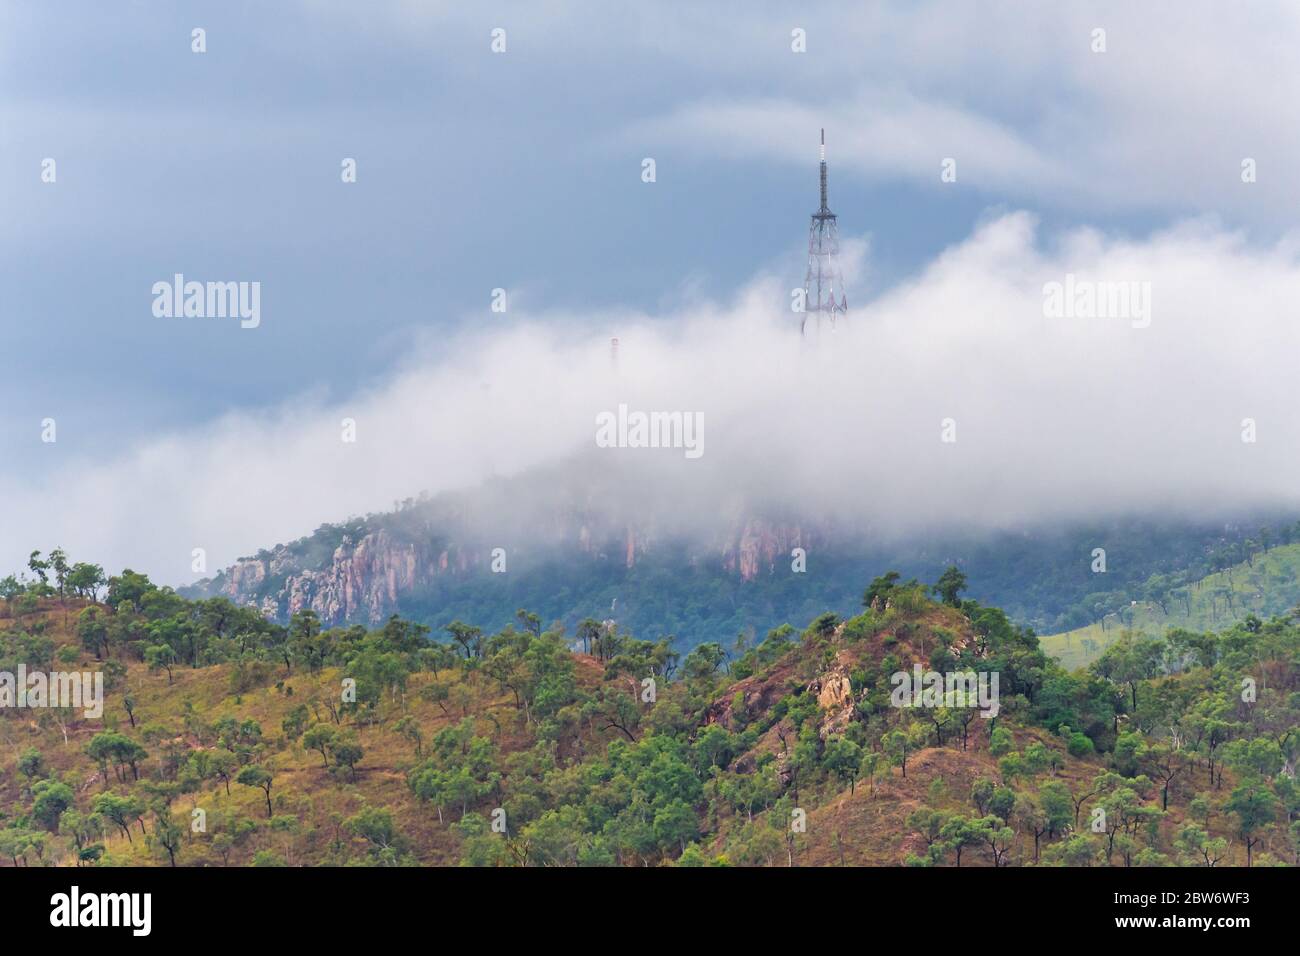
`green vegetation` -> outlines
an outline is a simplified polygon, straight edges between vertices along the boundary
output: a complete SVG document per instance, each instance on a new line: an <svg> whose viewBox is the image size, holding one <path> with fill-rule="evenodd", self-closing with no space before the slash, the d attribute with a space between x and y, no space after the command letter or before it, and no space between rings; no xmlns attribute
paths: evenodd
<svg viewBox="0 0 1300 956"><path fill-rule="evenodd" d="M1300 542L1275 546L1266 528L1249 545L1241 562L1200 578L1189 579L1188 575L1153 575L1129 603L1092 624L1041 638L1044 648L1066 667L1086 666L1098 658L1102 651L1125 633L1149 637L1162 635L1172 628L1196 631L1219 629L1254 617L1266 618L1300 605Z"/></svg>
<svg viewBox="0 0 1300 956"><path fill-rule="evenodd" d="M485 570L486 545L464 527L452 502L435 499L400 502L394 511L322 526L311 535L257 555L268 563L241 597L259 606L270 600L286 624L290 608L285 582L290 573L329 570L336 548L346 539L355 544L370 534L423 556L427 571L445 554L447 570L427 574L398 595L396 611L439 632L453 621L470 621L491 632L512 622L515 609L526 606L546 621L560 621L572 632L584 618L607 618L616 603L619 622L634 633L672 634L683 649L707 642L727 643L743 630L754 640L785 621L805 622L828 608L847 615L856 605L864 584L890 568L935 583L947 567L956 564L971 583L970 597L1004 609L1010 618L1043 634L1084 626L1156 598L1169 603L1172 591L1300 539L1300 526L1292 516L1269 524L1159 523L1128 518L1055 531L968 535L888 543L827 528L803 528L809 558L805 573L791 573L789 552L778 550L756 554L755 576L748 580L715 549L647 532L653 542L627 567L625 529L620 523L616 540L593 541L588 549L575 544L587 515L576 501L562 509L572 540L567 546L553 543L512 556L508 581ZM224 573L183 592L195 598L219 595L230 582ZM1092 550L1101 547L1109 555L1106 574L1092 573ZM1271 598L1254 612L1265 617L1295 605ZM362 608L353 613L359 623L372 623ZM1226 622L1210 620L1194 626L1217 627Z"/></svg>
<svg viewBox="0 0 1300 956"><path fill-rule="evenodd" d="M1300 863L1300 791L1293 779L1300 742L1300 625L1294 615L1249 619L1214 632L1175 630L1162 640L1117 639L1088 671L1067 672L1045 654L1032 630L1014 625L1002 611L963 597L966 583L958 568L946 568L929 587L891 571L857 587L864 607L852 617L821 613L801 632L782 625L760 641L705 642L682 655L667 638L640 640L612 622L583 619L571 633L525 610L493 632L455 620L440 633L394 616L380 627L323 628L308 610L282 626L220 598L188 600L127 570L80 594L33 570L0 604L0 658L5 668L102 670L108 690L102 718L62 708L0 710L0 858L10 865L910 865L1271 865ZM999 677L996 716L951 700L910 708L891 703L894 676L914 668Z"/></svg>

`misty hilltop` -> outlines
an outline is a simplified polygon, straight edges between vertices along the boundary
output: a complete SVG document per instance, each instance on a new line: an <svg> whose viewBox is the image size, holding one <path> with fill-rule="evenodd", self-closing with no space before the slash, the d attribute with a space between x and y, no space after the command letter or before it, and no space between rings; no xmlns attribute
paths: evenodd
<svg viewBox="0 0 1300 956"><path fill-rule="evenodd" d="M976 531L885 536L868 525L795 512L772 502L747 502L739 491L717 501L710 519L668 507L669 490L644 469L630 469L626 460L591 455L582 462L490 481L474 491L406 499L392 510L322 525L310 535L251 554L181 592L193 597L224 596L282 623L308 608L327 626L355 623L377 625L395 613L438 628L460 618L504 627L524 605L572 630L583 618L611 619L643 637L673 637L684 647L756 634L830 610L848 614L861 605L861 582L893 568L926 581L955 563L969 576L974 597L1004 606L1015 621L1044 634L1092 624L1133 604L1248 559L1256 548L1300 539L1295 526L1277 516L1208 522L1126 519L999 532ZM1097 573L1094 551L1100 547L1109 557L1103 573Z"/></svg>

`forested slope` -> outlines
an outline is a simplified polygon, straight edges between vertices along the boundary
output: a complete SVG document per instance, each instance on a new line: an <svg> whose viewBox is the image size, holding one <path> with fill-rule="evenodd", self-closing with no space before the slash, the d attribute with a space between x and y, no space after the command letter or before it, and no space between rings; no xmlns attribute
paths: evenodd
<svg viewBox="0 0 1300 956"><path fill-rule="evenodd" d="M0 603L0 669L101 670L109 679L104 714L92 719L69 709L0 709L0 857L9 865L398 865L841 865L1086 865L1295 863L1300 799L1293 777L1300 723L1300 630L1290 617L1158 641L1118 642L1089 673L1067 674L1001 612L960 598L964 582L956 570L940 579L937 597L892 575L873 580L857 616L820 615L801 631L782 626L749 646L700 645L682 658L665 640L644 640L592 619L566 634L526 612L495 634L458 622L439 635L395 617L380 627L322 628L309 612L282 627L221 599L188 601L127 571L78 598L59 582L33 587ZM999 675L996 717L967 706L895 706L895 676L918 667L944 674Z"/></svg>
<svg viewBox="0 0 1300 956"><path fill-rule="evenodd" d="M1143 636L1162 636L1171 628L1199 631L1221 629L1252 617L1267 618L1300 607L1300 544L1290 544L1249 552L1240 563L1181 585L1159 577L1129 604L1091 624L1062 633L1041 637L1043 647L1067 668L1088 665L1125 632Z"/></svg>

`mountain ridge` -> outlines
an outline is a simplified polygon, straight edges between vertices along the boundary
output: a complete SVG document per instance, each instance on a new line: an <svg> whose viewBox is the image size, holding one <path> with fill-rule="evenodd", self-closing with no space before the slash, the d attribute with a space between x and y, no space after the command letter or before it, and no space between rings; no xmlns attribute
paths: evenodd
<svg viewBox="0 0 1300 956"><path fill-rule="evenodd" d="M861 583L889 569L931 580L951 563L967 573L974 597L1004 608L1015 621L1053 634L1085 625L1145 597L1161 580L1187 582L1242 561L1270 534L1274 543L1300 539L1300 524L1270 516L1230 521L1154 522L1122 518L1065 528L884 538L867 528L839 524L827 518L769 512L738 497L727 500L707 527L691 519L661 524L659 501L630 507L618 492L618 473L597 471L596 491L576 489L562 469L497 481L472 492L403 501L392 511L321 526L309 536L247 556L203 581L178 589L192 598L222 595L282 622L308 607L327 625L361 623L374 626L394 612L439 628L458 618L503 627L521 605L571 628L584 618L618 618L637 632L671 635L686 646L764 632L791 620L808 619L828 608L849 614L861 595ZM1093 574L1093 552L1100 546L1110 555L1107 574Z"/></svg>

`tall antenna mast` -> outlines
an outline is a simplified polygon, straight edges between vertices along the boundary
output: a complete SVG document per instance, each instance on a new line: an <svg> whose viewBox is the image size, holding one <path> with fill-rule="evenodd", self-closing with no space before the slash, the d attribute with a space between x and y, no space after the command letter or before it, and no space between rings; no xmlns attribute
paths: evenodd
<svg viewBox="0 0 1300 956"><path fill-rule="evenodd" d="M819 212L824 215L829 213L827 202L827 173L825 139L824 128L821 131L820 158L820 199L821 199Z"/></svg>
<svg viewBox="0 0 1300 956"><path fill-rule="evenodd" d="M823 127L821 131L820 160L820 207L811 217L809 235L809 255L804 287L805 301L801 332L806 337L816 337L821 331L824 322L833 330L836 318L847 313L847 303L838 261L838 241L837 218L828 205L825 135Z"/></svg>

